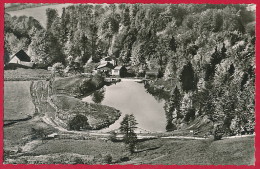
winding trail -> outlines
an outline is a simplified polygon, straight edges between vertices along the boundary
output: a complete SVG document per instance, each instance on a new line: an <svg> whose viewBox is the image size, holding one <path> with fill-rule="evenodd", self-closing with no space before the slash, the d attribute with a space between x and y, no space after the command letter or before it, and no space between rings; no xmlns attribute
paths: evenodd
<svg viewBox="0 0 260 169"><path fill-rule="evenodd" d="M96 130L88 131L72 131L68 130L60 125L59 126L59 122L56 122L53 115L49 114L53 112L40 112L38 113L42 115L42 117L40 117L42 121L51 126L59 131L64 133L77 134L87 135L94 136L102 136L107 137L110 135L109 131L105 131L105 132L99 130L95 131ZM51 93L51 89L48 82L44 85L42 81L35 85L34 92L38 102L39 103L34 106L37 107L40 102L44 101L44 103L49 104L53 109L57 111L57 107L53 104L49 98L49 94ZM155 132L148 132L150 133L137 134L138 139L158 138L169 139L180 139L199 140L203 140L208 139L204 137L184 136L155 136L159 133ZM121 80L132 81L141 81L141 79L128 79L126 78ZM241 136L224 137L223 139L225 139L237 137L247 137L247 135ZM116 136L119 138L123 137L123 135L119 134ZM37 117L36 115L32 120ZM45 95L42 93L46 93ZM47 90L46 91L46 92L43 91ZM252 136L250 135L248 135L248 136Z"/></svg>

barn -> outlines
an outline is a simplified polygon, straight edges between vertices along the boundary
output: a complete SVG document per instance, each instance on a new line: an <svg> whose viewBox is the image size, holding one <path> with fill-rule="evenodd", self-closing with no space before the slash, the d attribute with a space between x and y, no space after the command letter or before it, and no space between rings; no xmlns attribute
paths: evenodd
<svg viewBox="0 0 260 169"><path fill-rule="evenodd" d="M126 70L125 66L116 66L112 71L112 75L114 76L125 77L127 72L127 68Z"/></svg>
<svg viewBox="0 0 260 169"><path fill-rule="evenodd" d="M114 66L118 65L117 64L117 63L116 59L111 58L113 57L107 56L109 57L102 58L100 62L101 65L108 63L112 64Z"/></svg>
<svg viewBox="0 0 260 169"><path fill-rule="evenodd" d="M159 74L159 70L157 69L152 69L154 70L150 70L146 71L145 78L149 79L153 79L158 78Z"/></svg>
<svg viewBox="0 0 260 169"><path fill-rule="evenodd" d="M31 61L30 57L22 50L20 50L20 51L14 54L10 59L9 64L11 63L23 65L29 67L33 67L34 63L32 62Z"/></svg>
<svg viewBox="0 0 260 169"><path fill-rule="evenodd" d="M111 71L113 68L114 67L111 63L107 62L106 63L99 65L96 69L97 71L105 73L107 75L111 75Z"/></svg>

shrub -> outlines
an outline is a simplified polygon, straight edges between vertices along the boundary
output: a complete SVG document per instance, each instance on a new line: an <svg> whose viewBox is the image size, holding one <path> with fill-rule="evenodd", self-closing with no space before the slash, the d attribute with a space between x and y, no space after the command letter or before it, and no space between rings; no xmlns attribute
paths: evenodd
<svg viewBox="0 0 260 169"><path fill-rule="evenodd" d="M177 127L171 122L173 121L167 121L166 128L167 131L170 132L168 131L173 131L177 129Z"/></svg>
<svg viewBox="0 0 260 169"><path fill-rule="evenodd" d="M222 128L220 124L216 124L218 125L215 125L213 131L214 141L218 140L222 140L221 139L223 135Z"/></svg>
<svg viewBox="0 0 260 169"><path fill-rule="evenodd" d="M120 160L121 161L123 162L131 160L128 158L130 157L121 157Z"/></svg>
<svg viewBox="0 0 260 169"><path fill-rule="evenodd" d="M94 75L91 79L86 79L82 81L79 85L79 87L75 89L75 92L79 92L82 95L84 95L94 91L95 90L103 86L104 82L104 77L103 77L99 74Z"/></svg>
<svg viewBox="0 0 260 169"><path fill-rule="evenodd" d="M76 157L74 160L74 164L84 164L84 162L80 157Z"/></svg>
<svg viewBox="0 0 260 169"><path fill-rule="evenodd" d="M116 142L117 140L116 135L117 137L117 133L113 131L112 131L109 136L109 140L113 142Z"/></svg>
<svg viewBox="0 0 260 169"><path fill-rule="evenodd" d="M104 162L107 164L111 164L112 162L112 158L111 154L109 154L104 157Z"/></svg>
<svg viewBox="0 0 260 169"><path fill-rule="evenodd" d="M90 129L90 128L87 117L83 115L79 114L77 114L74 118L69 121L68 126L70 130L75 130L79 131L81 129Z"/></svg>
<svg viewBox="0 0 260 169"><path fill-rule="evenodd" d="M193 108L189 108L187 111L187 112L184 118L184 121L188 122L192 120L194 120L195 116L195 109Z"/></svg>
<svg viewBox="0 0 260 169"><path fill-rule="evenodd" d="M47 137L47 133L45 129L41 127L37 127L39 128L31 128L32 139L45 139Z"/></svg>
<svg viewBox="0 0 260 169"><path fill-rule="evenodd" d="M95 86L91 80L85 80L81 82L79 86L79 90L82 95L83 95L90 92L95 90Z"/></svg>
<svg viewBox="0 0 260 169"><path fill-rule="evenodd" d="M103 85L104 81L104 76L103 78L101 74L95 74L92 78L91 80L95 88L96 87L97 88Z"/></svg>
<svg viewBox="0 0 260 169"><path fill-rule="evenodd" d="M59 62L57 63L56 63L52 66L53 70L54 75L55 74L58 74L59 76L63 76L64 74L63 70L64 68L63 64Z"/></svg>
<svg viewBox="0 0 260 169"><path fill-rule="evenodd" d="M221 140L222 138L222 133L214 133L214 140L216 141L217 140Z"/></svg>

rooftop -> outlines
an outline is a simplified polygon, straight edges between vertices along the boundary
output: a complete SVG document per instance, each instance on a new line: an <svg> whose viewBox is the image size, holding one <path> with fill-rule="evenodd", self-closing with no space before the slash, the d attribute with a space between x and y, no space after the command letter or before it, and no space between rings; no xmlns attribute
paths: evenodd
<svg viewBox="0 0 260 169"><path fill-rule="evenodd" d="M117 66L113 69L115 70L119 70L124 66Z"/></svg>
<svg viewBox="0 0 260 169"><path fill-rule="evenodd" d="M21 60L22 61L26 62L30 62L31 60L29 56L22 50L19 51L15 54L12 56L10 60L14 58L15 56Z"/></svg>

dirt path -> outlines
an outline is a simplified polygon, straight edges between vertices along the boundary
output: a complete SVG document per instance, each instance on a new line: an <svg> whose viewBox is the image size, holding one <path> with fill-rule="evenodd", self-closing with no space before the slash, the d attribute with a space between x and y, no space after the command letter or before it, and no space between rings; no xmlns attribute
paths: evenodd
<svg viewBox="0 0 260 169"><path fill-rule="evenodd" d="M42 140L34 140L30 142L29 142L22 147L20 148L22 148L22 152L29 152L34 149L38 146L42 144Z"/></svg>
<svg viewBox="0 0 260 169"><path fill-rule="evenodd" d="M189 139L200 140L204 140L208 138L199 137L185 136L169 136L167 137L162 137L160 138L167 139Z"/></svg>
<svg viewBox="0 0 260 169"><path fill-rule="evenodd" d="M63 127L57 122L54 119L53 112L39 112L39 114L44 115L41 119L42 121L56 129L62 132L78 134L84 134L82 135L88 134L94 136L103 136L108 137L110 134L108 132L94 131L70 131ZM57 111L57 107L49 100L49 95L51 90L48 86L48 82L46 83L42 82L34 82L33 87L33 96L37 99L34 99L38 101L38 105L37 103L35 107L40 106L41 102L44 102L45 104L49 104L50 107ZM168 139L184 139L199 140L203 140L208 139L203 137L183 136L164 136L166 137L161 137L159 138ZM149 138L158 138L155 133L151 133L151 135L138 135L139 140L140 139ZM142 79L127 79L121 79L123 80L129 80L133 81L140 80ZM237 136L232 136L234 137L226 137L222 139L225 139L232 138ZM117 136L120 138L123 136ZM241 136L244 137L248 137L246 136ZM44 109L41 110L44 111Z"/></svg>

